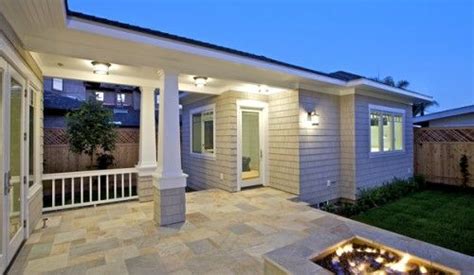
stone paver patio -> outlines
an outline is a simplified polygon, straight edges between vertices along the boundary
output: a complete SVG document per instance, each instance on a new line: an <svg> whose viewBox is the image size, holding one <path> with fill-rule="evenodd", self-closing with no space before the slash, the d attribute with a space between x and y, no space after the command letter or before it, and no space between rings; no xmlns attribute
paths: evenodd
<svg viewBox="0 0 474 275"><path fill-rule="evenodd" d="M285 246L308 236L319 221L323 221L325 214L304 204L291 201L293 195L269 188L259 188L236 193L230 193L219 190L210 190L190 193L186 194L187 219L185 223L167 227L157 227L153 222L152 203L129 202L53 213L45 215L49 218L47 229L41 229L39 225L23 247L10 270L9 274L33 274L37 273L60 274L156 274L171 273L180 274L203 273L226 274L263 274L263 260L262 255L276 248Z"/></svg>

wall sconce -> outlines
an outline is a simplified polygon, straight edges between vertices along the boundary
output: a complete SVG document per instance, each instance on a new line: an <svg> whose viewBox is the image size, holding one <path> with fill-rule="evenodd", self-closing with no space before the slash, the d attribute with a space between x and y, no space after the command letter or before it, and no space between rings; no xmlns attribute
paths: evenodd
<svg viewBox="0 0 474 275"><path fill-rule="evenodd" d="M105 63L94 61L92 62L93 68L93 73L95 74L104 75L108 75L109 73L109 67L112 65L109 63Z"/></svg>
<svg viewBox="0 0 474 275"><path fill-rule="evenodd" d="M318 118L320 118L319 114L317 114L314 110L313 112L309 112L306 114L308 114L307 118L308 124L312 125L310 126L315 126L319 125L320 119Z"/></svg>

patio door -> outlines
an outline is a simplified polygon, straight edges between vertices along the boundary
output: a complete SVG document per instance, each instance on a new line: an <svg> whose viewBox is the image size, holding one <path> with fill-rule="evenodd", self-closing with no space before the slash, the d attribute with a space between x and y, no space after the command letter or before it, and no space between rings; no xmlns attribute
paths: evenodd
<svg viewBox="0 0 474 275"><path fill-rule="evenodd" d="M239 159L238 163L239 174L238 172L239 182L239 187L241 188L265 184L266 163L265 158L266 160L266 132L265 134L266 116L263 107L253 107L243 105L239 107L239 132L238 153Z"/></svg>
<svg viewBox="0 0 474 275"><path fill-rule="evenodd" d="M1 94L2 102L1 106L3 135L2 136L3 172L3 234L2 238L3 242L3 253L6 265L10 262L25 238L24 224L25 186L26 182L25 171L25 141L26 135L24 118L26 99L25 80L10 66L1 58L0 63L2 75L2 89Z"/></svg>

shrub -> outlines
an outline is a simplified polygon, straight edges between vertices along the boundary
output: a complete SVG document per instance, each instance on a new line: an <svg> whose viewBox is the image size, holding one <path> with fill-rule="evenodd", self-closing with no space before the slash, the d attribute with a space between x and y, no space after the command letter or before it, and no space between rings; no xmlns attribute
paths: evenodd
<svg viewBox="0 0 474 275"><path fill-rule="evenodd" d="M422 176L416 176L405 180L395 178L393 181L383 184L382 186L368 189L360 189L358 195L358 200L353 203L342 203L327 205L320 208L329 212L348 217L356 215L375 207L378 207L398 199L408 194L421 190L426 187L426 182Z"/></svg>
<svg viewBox="0 0 474 275"><path fill-rule="evenodd" d="M463 154L460 159L459 166L460 166L460 170L462 177L462 185L463 187L467 187L469 181L470 175L468 168L469 170L469 165L468 158L466 154Z"/></svg>

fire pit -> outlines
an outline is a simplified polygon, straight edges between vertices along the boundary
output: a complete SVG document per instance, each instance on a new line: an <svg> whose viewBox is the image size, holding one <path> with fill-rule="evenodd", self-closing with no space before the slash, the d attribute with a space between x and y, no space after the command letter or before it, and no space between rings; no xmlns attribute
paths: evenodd
<svg viewBox="0 0 474 275"><path fill-rule="evenodd" d="M424 260L405 253L400 252L388 247L380 246L376 246L360 238L353 238L327 250L316 258L313 262L336 274L407 274L411 275L424 274L436 275L449 274L455 274L456 272L440 265L434 264Z"/></svg>
<svg viewBox="0 0 474 275"><path fill-rule="evenodd" d="M264 255L264 271L266 275L298 274L339 275L362 274L382 275L389 274L403 275L420 274L473 274L474 262L472 257L424 242L350 220L330 215L326 215L313 221L317 226L311 228L312 232L309 236L292 244L272 250Z"/></svg>

